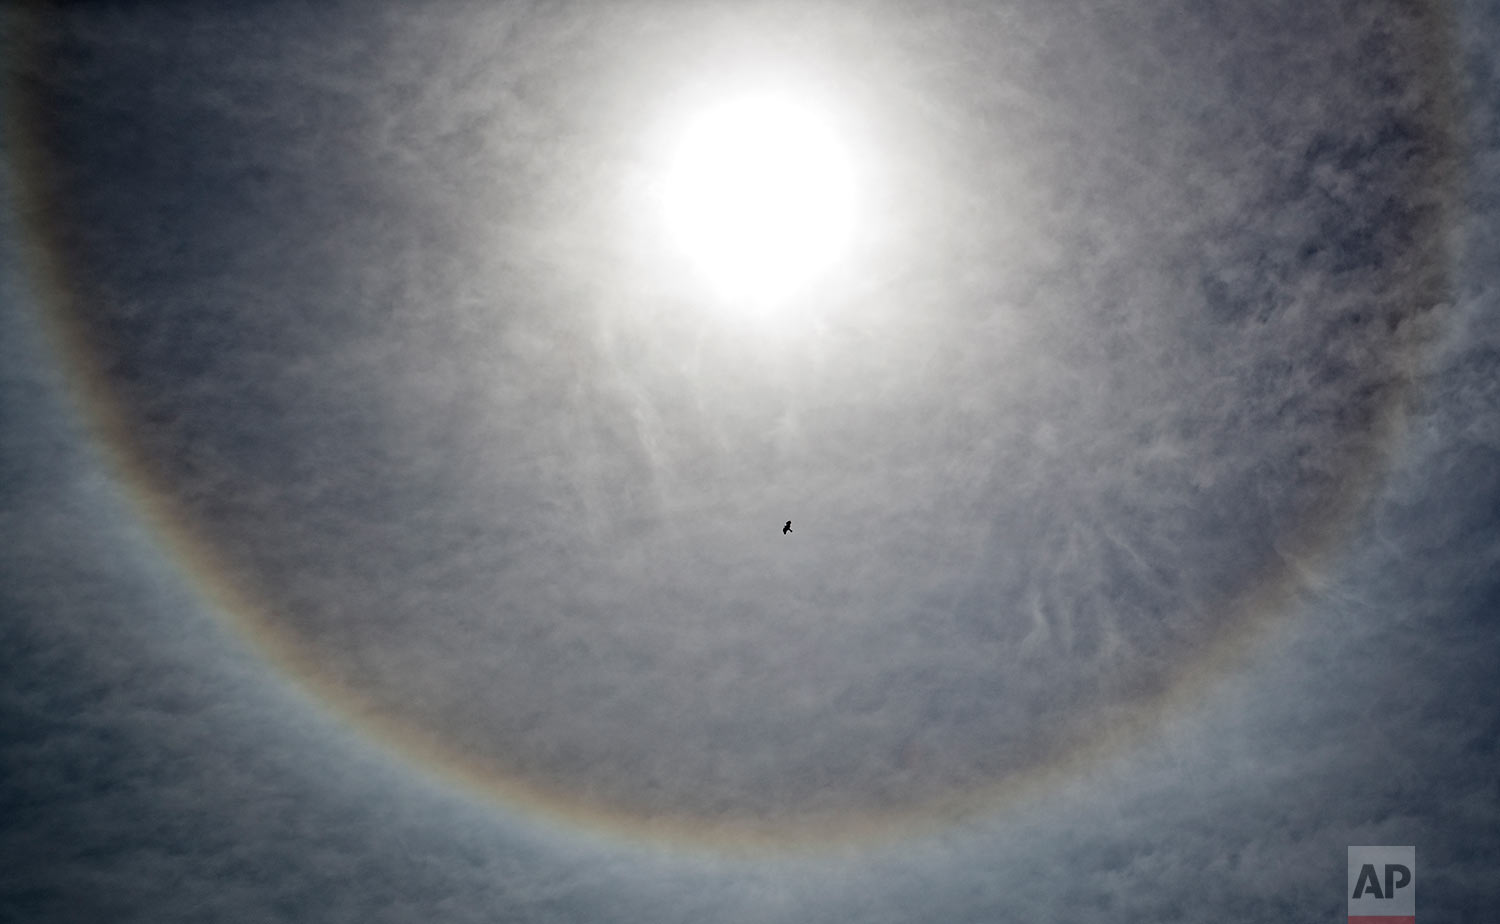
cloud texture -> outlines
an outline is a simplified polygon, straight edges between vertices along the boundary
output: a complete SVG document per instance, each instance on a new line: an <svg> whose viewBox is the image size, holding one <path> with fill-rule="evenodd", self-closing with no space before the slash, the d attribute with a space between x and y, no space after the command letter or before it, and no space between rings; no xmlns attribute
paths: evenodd
<svg viewBox="0 0 1500 924"><path fill-rule="evenodd" d="M1457 44L1439 9L1394 3L1259 3L1243 9L1163 1L1091 5L660 5L82 6L12 20L12 202L6 518L28 538L5 555L17 729L6 741L18 868L8 910L59 908L40 856L93 881L101 915L120 894L143 916L179 904L172 869L224 917L254 906L298 918L441 909L462 920L497 902L514 919L1202 919L1218 882L1251 921L1337 910L1342 845L1422 836L1438 906L1462 914L1487 888L1474 869L1494 852L1494 689L1480 665L1493 646L1493 510L1492 126L1483 106L1487 55ZM650 212L656 146L679 112L768 74L809 88L860 153L865 222L848 272L826 280L775 330L727 315L659 250ZM773 845L931 816L964 822L905 851L795 865L702 865L564 844L425 788L299 697L312 693L417 760L591 817L690 834L702 845L749 833ZM61 394L89 394L94 431L163 531L149 533L118 500ZM242 651L155 550L164 542L259 645ZM371 886L343 909L310 910L340 876ZM31 313L20 279L46 279L22 229L59 270ZM67 358L55 366L36 320L46 311ZM292 693L264 676L262 654L299 679ZM360 852L377 830L412 839ZM267 844L296 844L278 868Z"/></svg>

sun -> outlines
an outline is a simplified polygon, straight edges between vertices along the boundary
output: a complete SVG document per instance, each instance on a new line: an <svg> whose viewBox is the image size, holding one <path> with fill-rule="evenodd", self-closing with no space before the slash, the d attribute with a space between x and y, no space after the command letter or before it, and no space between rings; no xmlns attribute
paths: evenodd
<svg viewBox="0 0 1500 924"><path fill-rule="evenodd" d="M756 94L731 99L702 111L685 122L667 164L662 189L663 216L672 247L719 298L759 309L783 305L845 258L854 226L854 172L849 154L827 122L817 112L786 95Z"/></svg>

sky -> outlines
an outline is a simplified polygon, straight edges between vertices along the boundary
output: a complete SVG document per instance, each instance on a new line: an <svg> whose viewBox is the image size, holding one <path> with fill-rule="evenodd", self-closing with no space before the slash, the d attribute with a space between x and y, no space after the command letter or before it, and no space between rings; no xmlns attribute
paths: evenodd
<svg viewBox="0 0 1500 924"><path fill-rule="evenodd" d="M1493 8L1479 0L1040 3L266 3L94 3L4 10L0 372L0 921L882 922L1324 920L1343 914L1350 845L1416 845L1419 917L1481 922L1500 901L1500 323L1500 152Z"/></svg>

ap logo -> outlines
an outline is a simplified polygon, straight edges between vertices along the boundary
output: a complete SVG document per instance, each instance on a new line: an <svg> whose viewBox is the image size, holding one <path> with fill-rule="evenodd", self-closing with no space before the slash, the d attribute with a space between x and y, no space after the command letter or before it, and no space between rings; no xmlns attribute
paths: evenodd
<svg viewBox="0 0 1500 924"><path fill-rule="evenodd" d="M1415 924L1415 846L1349 846L1348 851L1348 908L1349 924Z"/></svg>

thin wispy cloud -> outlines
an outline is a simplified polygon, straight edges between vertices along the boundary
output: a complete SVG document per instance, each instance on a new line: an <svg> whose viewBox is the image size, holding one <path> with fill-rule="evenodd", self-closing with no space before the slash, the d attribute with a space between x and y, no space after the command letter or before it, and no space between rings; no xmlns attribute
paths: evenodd
<svg viewBox="0 0 1500 924"><path fill-rule="evenodd" d="M993 920L1009 893L1016 917L1197 919L1211 909L1188 885L1210 872L1254 921L1341 901L1318 890L1350 837L1443 836L1433 807L1449 795L1492 820L1494 792L1473 783L1491 752L1462 730L1493 712L1440 702L1493 699L1469 658L1489 648L1490 522L1490 387L1483 55L1457 43L1440 11L1383 3L1265 3L1242 9L1161 0L1061 10L1045 4L737 6L464 4L115 10L86 6L13 17L12 255L17 370L7 382L7 519L27 537L4 561L18 647L15 792L56 807L82 845L103 846L139 909L175 907L151 851L207 843L190 874L206 890L216 862L290 836L308 856L234 883L249 904L282 902L292 918L361 850L372 824L342 787L405 805L390 823L444 863L417 875L407 847L381 846L354 879L375 881L393 920L450 886L458 919L496 900L521 919L672 918L688 906L737 920L908 919L922 906ZM849 155L857 226L840 261L753 306L704 276L659 215L674 137L699 111L761 86L822 115ZM775 864L684 872L650 857L515 859L504 819L470 821L483 846L454 846L409 806L465 797L406 793L403 761L459 788L479 784L547 817L722 850L750 836L759 849L925 831L927 860L883 855L800 881ZM1345 682L1354 662L1380 677L1386 645L1414 679L1387 728L1358 706L1380 686ZM1448 853L1455 896L1484 888L1467 871L1494 847L1480 825L1462 827ZM68 538L88 533L107 472L135 498L70 561ZM140 823L147 807L178 792L195 824L183 833ZM235 803L233 835L203 841L219 798ZM1410 741L1423 746L1397 784L1373 782ZM292 815L325 803L328 830L303 838ZM18 831L25 852L51 842L39 810ZM306 721L359 728L313 746ZM1006 845L1008 824L1031 830L1029 859ZM199 647L154 649L181 622ZM60 267L54 289L22 240ZM273 759L245 755L253 740L291 749ZM1445 784L1418 784L1443 754ZM206 664L238 664L224 689ZM215 606L247 642L212 627ZM924 881L971 897L936 901ZM1284 897L1253 897L1268 876Z"/></svg>

